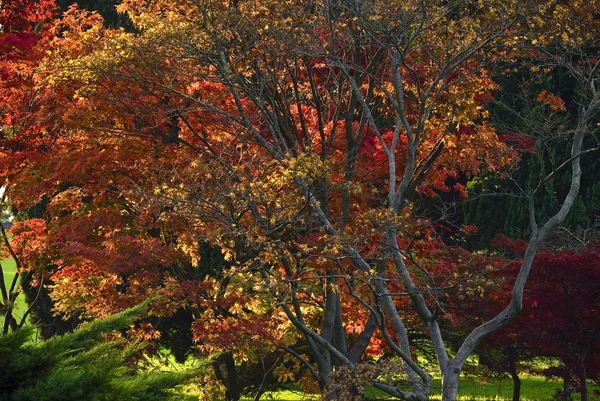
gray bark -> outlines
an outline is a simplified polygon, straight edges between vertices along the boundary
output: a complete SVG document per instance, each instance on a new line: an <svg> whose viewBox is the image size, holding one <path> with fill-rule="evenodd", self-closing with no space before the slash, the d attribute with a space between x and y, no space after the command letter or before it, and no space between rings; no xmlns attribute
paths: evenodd
<svg viewBox="0 0 600 401"><path fill-rule="evenodd" d="M459 386L460 373L462 372L462 367L454 360L449 362L445 369L443 370L442 379L442 401L455 401L457 397Z"/></svg>

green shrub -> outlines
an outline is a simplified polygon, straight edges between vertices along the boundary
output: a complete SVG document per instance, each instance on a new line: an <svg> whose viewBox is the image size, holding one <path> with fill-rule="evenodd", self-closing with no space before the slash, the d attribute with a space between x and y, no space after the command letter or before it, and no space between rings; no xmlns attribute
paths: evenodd
<svg viewBox="0 0 600 401"><path fill-rule="evenodd" d="M35 327L26 327L0 337L0 401L129 401L158 401L174 399L181 400L186 397L173 389L194 377L203 368L190 368L179 372L150 371L135 364L128 364L132 356L138 353L144 348L143 344L129 345L119 340L106 340L101 334L117 330L127 329L145 309L143 304L116 315L90 323L74 332L42 341L32 342L28 340L35 331Z"/></svg>

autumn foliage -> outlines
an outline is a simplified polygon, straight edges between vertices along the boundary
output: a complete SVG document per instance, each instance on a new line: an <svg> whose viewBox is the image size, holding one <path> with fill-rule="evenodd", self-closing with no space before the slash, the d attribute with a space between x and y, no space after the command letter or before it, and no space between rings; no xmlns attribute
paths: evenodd
<svg viewBox="0 0 600 401"><path fill-rule="evenodd" d="M461 300L497 290L494 274L507 262L493 254L474 253L456 245L477 228L449 225L432 205L441 205L444 197L467 198L467 181L490 173L502 178L515 166L522 151L536 152L535 144L516 134L499 135L489 118L488 103L501 88L493 79L498 65L534 51L516 46L526 29L518 4L493 0L452 6L443 1L336 2L274 1L122 1L116 8L134 24L131 30L106 28L100 15L71 7L59 16L51 1L2 2L0 45L0 96L8 100L0 110L0 182L6 182L8 200L22 218L13 226L11 245L22 271L34 277L33 286L48 288L56 315L86 319L103 317L153 298L150 319L129 333L147 341L160 338L160 325L183 310L189 312L192 337L204 355L221 355L219 361L241 367L285 351L269 371L283 381L292 379L337 398L335 378L361 371L361 384L351 391L355 397L366 382L399 398L427 400L432 377L419 366L412 333L425 333L443 375L459 373L465 361L451 358L444 346L443 329L459 325L465 313ZM392 352L400 357L387 362L409 384L401 389L378 377L378 368L353 370L362 360ZM543 252L532 274L541 292L548 290L536 275L578 256L564 253L555 259ZM543 89L536 99L552 113L566 113L565 100ZM230 376L216 370L228 398L240 396ZM552 23L545 28L554 44L563 40ZM448 384L443 399L455 398L457 389ZM596 41L586 33L579 40Z"/></svg>

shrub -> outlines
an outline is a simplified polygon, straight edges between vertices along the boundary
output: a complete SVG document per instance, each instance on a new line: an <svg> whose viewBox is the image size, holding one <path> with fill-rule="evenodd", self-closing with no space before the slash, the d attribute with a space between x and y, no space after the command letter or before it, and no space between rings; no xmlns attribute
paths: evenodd
<svg viewBox="0 0 600 401"><path fill-rule="evenodd" d="M121 340L107 340L102 334L110 331L127 329L146 308L143 304L105 319L94 321L71 333L36 342L28 341L35 331L35 327L28 327L0 336L0 360L3 366L0 370L0 401L97 401L133 401L137 400L158 401L174 399L181 400L184 396L174 389L186 382L199 373L202 368L191 368L176 372L168 372L144 369L132 362L132 357L144 349L144 344L128 344Z"/></svg>

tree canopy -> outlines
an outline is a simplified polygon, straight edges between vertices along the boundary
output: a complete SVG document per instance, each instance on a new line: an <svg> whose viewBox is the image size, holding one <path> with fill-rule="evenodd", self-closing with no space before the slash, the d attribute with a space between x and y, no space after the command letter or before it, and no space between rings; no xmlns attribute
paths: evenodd
<svg viewBox="0 0 600 401"><path fill-rule="evenodd" d="M456 399L459 376L476 345L510 321L522 309L524 290L538 249L581 203L580 187L593 192L594 184L586 182L586 158L598 149L599 68L596 53L600 20L597 2L497 1L253 1L123 0L116 8L132 25L113 29L99 14L72 6L59 15L52 1L3 2L0 23L1 95L8 100L0 111L0 182L6 182L6 199L20 215L3 247L17 262L19 274L29 279L33 288L46 288L56 313L66 318L88 319L106 316L152 297L154 321L139 328L134 335L149 340L160 336L159 321L188 310L193 338L207 356L229 350L229 364L251 363L283 350L276 373L318 388L331 400L358 396L366 383L398 398L423 401L430 397L432 378L417 357L419 345L433 355L442 378L443 400ZM482 210L457 220L451 214L470 189L496 182L517 184L511 211L529 222L517 228L527 242L508 281L507 296L476 326L463 331L455 351L449 352L449 326L458 324L469 294L487 292L487 279L508 262L496 254L463 245L481 223ZM349 387L350 396L336 382L345 372L362 372L361 360L391 352L369 371L367 380ZM573 88L568 98L532 81L541 73L566 75ZM513 178L520 159L535 162L536 171L523 182ZM14 303L15 290L2 292L4 307ZM503 127L496 120L507 113L518 122ZM554 180L560 181L560 194L549 198ZM236 399L240 392L228 387L227 397ZM486 243L502 227L486 233Z"/></svg>

